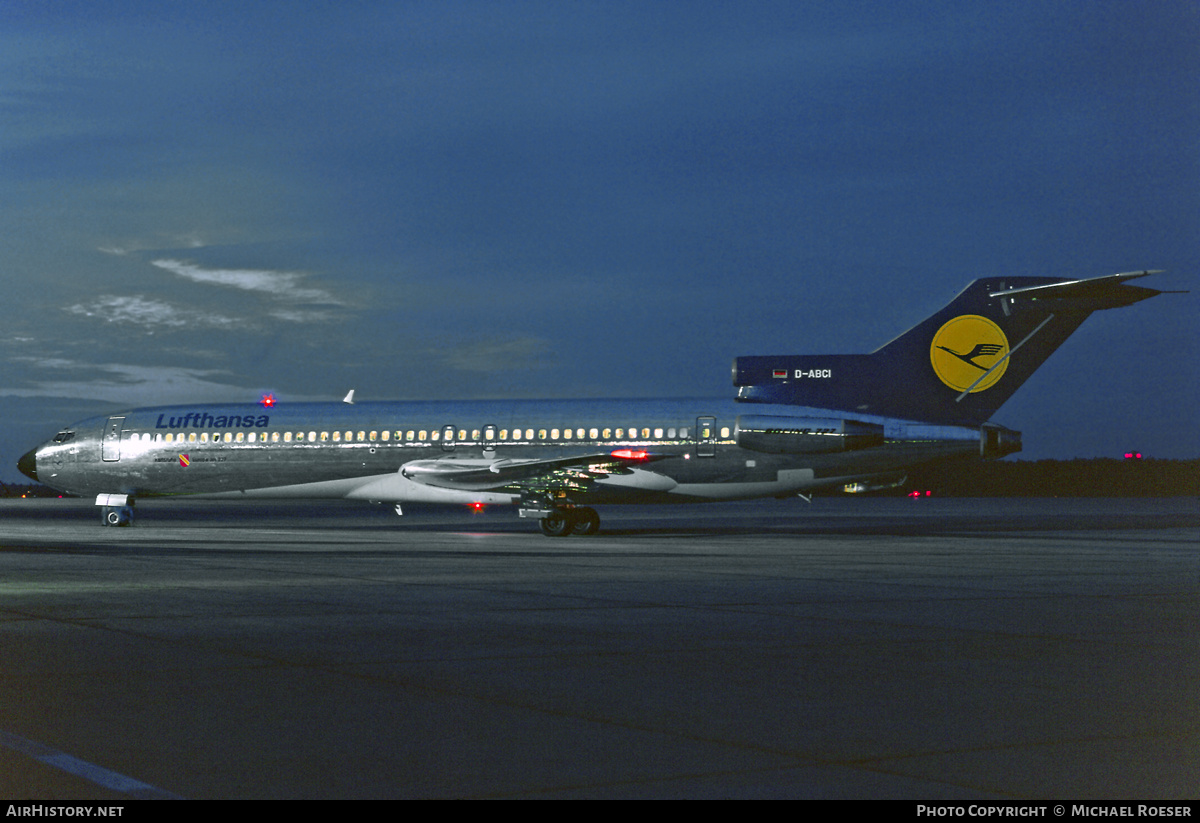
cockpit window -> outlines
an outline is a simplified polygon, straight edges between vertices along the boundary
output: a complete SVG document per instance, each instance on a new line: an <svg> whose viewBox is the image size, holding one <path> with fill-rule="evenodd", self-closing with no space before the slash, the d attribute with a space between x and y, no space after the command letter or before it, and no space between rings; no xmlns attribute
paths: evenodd
<svg viewBox="0 0 1200 823"><path fill-rule="evenodd" d="M75 436L75 432L68 430L62 430L53 439L54 442L59 443L63 443L71 441Z"/></svg>

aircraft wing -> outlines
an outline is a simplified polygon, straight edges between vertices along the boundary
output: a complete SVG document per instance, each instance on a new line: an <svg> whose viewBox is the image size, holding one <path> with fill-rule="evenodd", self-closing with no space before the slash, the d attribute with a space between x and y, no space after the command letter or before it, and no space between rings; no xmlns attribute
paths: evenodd
<svg viewBox="0 0 1200 823"><path fill-rule="evenodd" d="M412 461L403 465L399 471L407 478L422 484L449 489L468 491L484 491L562 488L581 488L600 478L615 475L630 474L633 466L664 459L670 455L657 455L639 450L621 449L613 451L550 459L503 459L499 460L446 458Z"/></svg>

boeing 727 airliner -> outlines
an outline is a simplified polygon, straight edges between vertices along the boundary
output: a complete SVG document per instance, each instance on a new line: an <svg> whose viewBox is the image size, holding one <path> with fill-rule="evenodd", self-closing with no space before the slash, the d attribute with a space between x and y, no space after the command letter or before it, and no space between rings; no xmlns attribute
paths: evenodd
<svg viewBox="0 0 1200 823"><path fill-rule="evenodd" d="M994 412L1093 311L1126 306L1163 292L1126 282L1155 272L1142 271L1081 280L1015 276L976 280L940 311L870 355L759 355L734 360L735 399L689 400L314 403L176 406L122 411L72 424L19 460L20 471L45 485L75 495L95 496L106 525L129 525L139 497L186 495L244 498L357 499L393 503L399 514L405 502L516 505L521 516L538 518L546 535L594 534L600 526L595 504L693 502L801 495L827 487L881 488L901 483L911 467L962 456L996 458L1021 450L1020 433L989 422Z"/></svg>

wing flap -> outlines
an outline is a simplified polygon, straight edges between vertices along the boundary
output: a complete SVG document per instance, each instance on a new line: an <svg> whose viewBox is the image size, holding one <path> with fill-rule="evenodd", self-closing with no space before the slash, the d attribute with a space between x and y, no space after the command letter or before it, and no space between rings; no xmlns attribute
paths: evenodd
<svg viewBox="0 0 1200 823"><path fill-rule="evenodd" d="M505 459L497 460L448 458L412 461L403 465L399 471L407 478L422 484L443 488L467 491L517 490L545 486L572 487L586 485L600 478L631 473L633 466L664 459L668 456L622 450L618 452L604 452L549 459Z"/></svg>

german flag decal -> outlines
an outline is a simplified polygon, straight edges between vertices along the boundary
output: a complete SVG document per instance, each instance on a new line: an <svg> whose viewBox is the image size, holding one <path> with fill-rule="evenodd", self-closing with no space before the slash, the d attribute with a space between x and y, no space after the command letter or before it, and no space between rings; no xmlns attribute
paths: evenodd
<svg viewBox="0 0 1200 823"><path fill-rule="evenodd" d="M189 466L190 459L188 454L179 454L179 463L181 467L185 467Z"/></svg>

